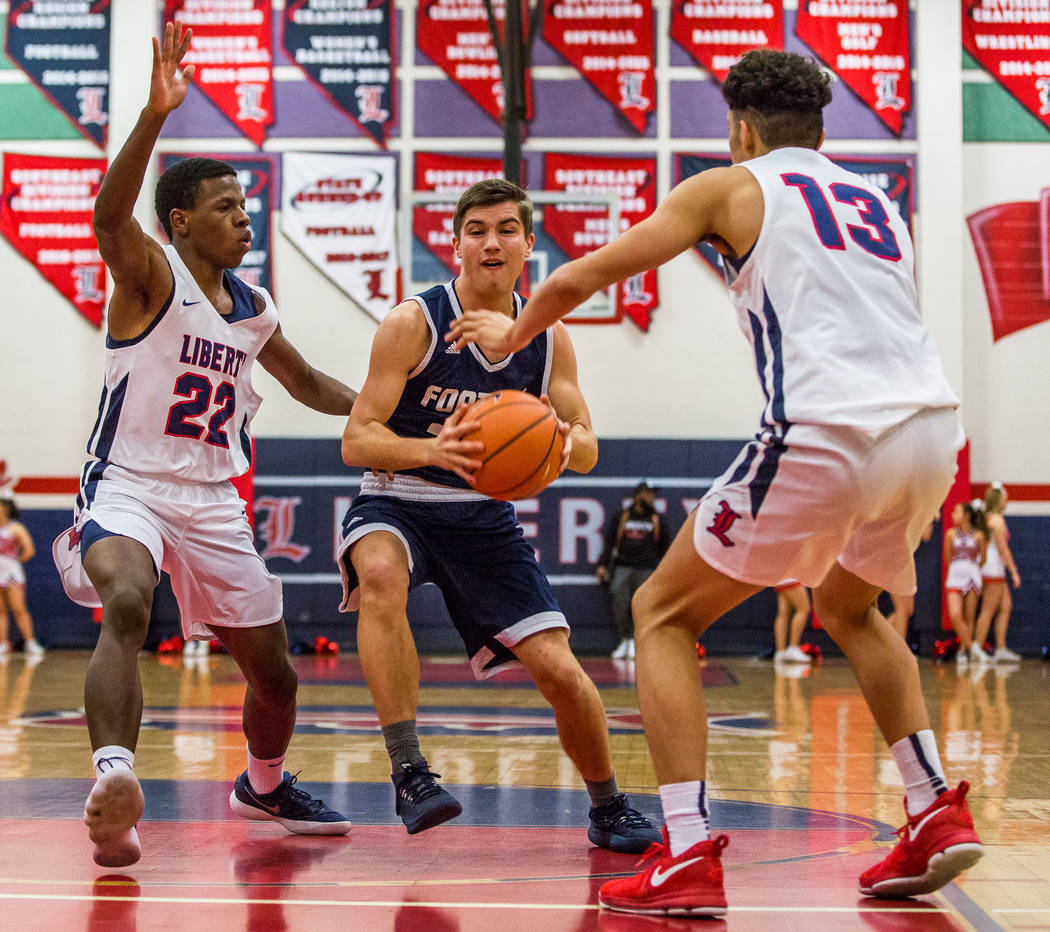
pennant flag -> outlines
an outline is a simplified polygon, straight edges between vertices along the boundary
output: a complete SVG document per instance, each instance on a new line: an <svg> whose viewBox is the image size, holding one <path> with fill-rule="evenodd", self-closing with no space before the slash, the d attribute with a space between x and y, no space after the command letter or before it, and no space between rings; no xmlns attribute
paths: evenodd
<svg viewBox="0 0 1050 932"><path fill-rule="evenodd" d="M104 149L107 143L109 110L110 0L74 3L57 3L44 0L12 0L7 20L6 53L14 62L83 135Z"/></svg>
<svg viewBox="0 0 1050 932"><path fill-rule="evenodd" d="M396 240L396 166L394 157L285 152L282 163L282 233L324 274L372 317L379 321L400 300Z"/></svg>
<svg viewBox="0 0 1050 932"><path fill-rule="evenodd" d="M883 191L896 208L911 230L911 221L914 203L914 162L909 156L836 156L831 159L836 165L861 176L871 184ZM732 162L728 155L692 155L680 154L678 158L678 181L710 168L730 166ZM697 252L720 276L724 277L723 261L721 255L709 243L701 242L695 245Z"/></svg>
<svg viewBox="0 0 1050 932"><path fill-rule="evenodd" d="M804 0L799 4L794 31L896 135L901 134L903 115L911 109L911 66L907 3L833 3Z"/></svg>
<svg viewBox="0 0 1050 932"><path fill-rule="evenodd" d="M501 124L504 107L504 89L497 55L489 29L485 0L422 0L419 8L417 26L417 43L420 50L437 65L477 104L497 122ZM503 0L493 0L494 13L502 35L506 12ZM525 72L526 120L531 119L532 111L531 80ZM523 36L527 31L527 4L523 4Z"/></svg>
<svg viewBox="0 0 1050 932"><path fill-rule="evenodd" d="M213 153L202 156L227 162L234 168L245 195L245 210L249 217L252 234L252 247L236 270L236 274L247 283L261 287L273 293L270 223L276 166L276 159L263 155L240 156L228 153ZM161 173L181 161L201 154L177 153L161 153L160 158Z"/></svg>
<svg viewBox="0 0 1050 932"><path fill-rule="evenodd" d="M1048 232L1041 224L1041 203L1033 201L998 204L976 212L967 218L985 289L994 343L1010 334L1050 319L1050 301L1044 291L1045 271L1043 245Z"/></svg>
<svg viewBox="0 0 1050 932"><path fill-rule="evenodd" d="M42 275L96 327L101 326L105 301L105 273L92 227L92 208L107 166L104 159L47 157L5 153L3 160L2 200L0 204L0 232L22 256L35 265Z"/></svg>
<svg viewBox="0 0 1050 932"><path fill-rule="evenodd" d="M720 83L744 52L758 48L783 49L784 36L783 0L739 0L731 4L698 3L693 0L674 0L671 17L671 36Z"/></svg>
<svg viewBox="0 0 1050 932"><path fill-rule="evenodd" d="M545 0L546 6L543 33L544 39L565 58L642 134L645 130L648 116L655 108L654 45L652 0L633 0L629 4L618 0L590 0L586 3L570 2L566 0Z"/></svg>
<svg viewBox="0 0 1050 932"><path fill-rule="evenodd" d="M549 153L545 157L545 189L575 193L616 193L620 195L620 232L648 216L656 207L656 161L652 158L616 158ZM608 242L608 215L582 203L578 205L547 205L544 209L544 229L569 257L575 259ZM620 284L617 294L618 313L614 319L602 322L614 322L627 315L643 332L648 331L652 313L658 306L657 274L654 269L631 277Z"/></svg>
<svg viewBox="0 0 1050 932"><path fill-rule="evenodd" d="M178 21L193 30L191 45L183 64L195 64L194 83L223 114L232 122L257 146L261 146L266 136L266 128L274 122L272 63L271 0L240 0L236 4L225 0L165 0L165 21Z"/></svg>
<svg viewBox="0 0 1050 932"><path fill-rule="evenodd" d="M1046 5L1023 0L999 0L994 5L981 0L962 0L962 30L963 46L995 79L1045 126L1050 128L1050 54L1048 12Z"/></svg>
<svg viewBox="0 0 1050 932"><path fill-rule="evenodd" d="M417 153L415 157L414 178L414 190L449 193L449 202L431 203L415 206L413 210L413 235L453 274L458 274L460 264L455 256L452 242L453 234L453 219L456 203L463 191L476 182L493 177L502 177L502 163L500 159L426 153Z"/></svg>
<svg viewBox="0 0 1050 932"><path fill-rule="evenodd" d="M284 11L283 47L286 53L314 85L383 148L395 115L393 77L395 65L393 35L393 5L391 0L354 0L334 3L330 0L287 0Z"/></svg>

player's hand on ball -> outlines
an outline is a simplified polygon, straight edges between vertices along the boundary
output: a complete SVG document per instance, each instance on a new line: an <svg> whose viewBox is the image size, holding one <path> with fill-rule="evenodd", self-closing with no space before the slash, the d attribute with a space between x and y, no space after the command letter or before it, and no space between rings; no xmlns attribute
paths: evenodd
<svg viewBox="0 0 1050 932"><path fill-rule="evenodd" d="M476 422L464 419L469 406L460 406L445 421L432 446L433 456L430 464L453 472L473 485L472 475L482 466L481 457L484 451L484 444L477 440L465 440L463 436L478 427Z"/></svg>
<svg viewBox="0 0 1050 932"><path fill-rule="evenodd" d="M462 350L468 343L475 343L484 352L490 356L499 358L510 354L518 348L511 340L510 331L514 322L512 318L502 313L485 310L469 310L463 312L461 317L453 321L445 340L452 343L454 348Z"/></svg>

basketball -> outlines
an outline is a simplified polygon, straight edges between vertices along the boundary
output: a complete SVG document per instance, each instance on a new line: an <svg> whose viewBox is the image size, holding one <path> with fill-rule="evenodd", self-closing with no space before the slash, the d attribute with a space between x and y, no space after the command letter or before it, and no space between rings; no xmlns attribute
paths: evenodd
<svg viewBox="0 0 1050 932"><path fill-rule="evenodd" d="M538 494L557 476L563 450L563 441L558 429L558 421L551 409L535 396L518 390L503 390L472 403L463 415L463 421L476 421L480 426L463 437L470 440L479 440L485 445L481 458L484 464L474 475L477 490L490 497L505 500L526 498Z"/></svg>

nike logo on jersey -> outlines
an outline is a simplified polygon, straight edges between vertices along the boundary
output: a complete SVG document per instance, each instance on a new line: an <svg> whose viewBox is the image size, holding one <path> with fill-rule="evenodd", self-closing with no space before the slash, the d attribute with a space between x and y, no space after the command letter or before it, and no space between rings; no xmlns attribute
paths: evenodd
<svg viewBox="0 0 1050 932"><path fill-rule="evenodd" d="M192 301L192 302L185 298L182 303L184 307L193 306L202 303L202 300Z"/></svg>
<svg viewBox="0 0 1050 932"><path fill-rule="evenodd" d="M357 522L364 520L360 517L354 517L346 524L347 529Z"/></svg>
<svg viewBox="0 0 1050 932"><path fill-rule="evenodd" d="M671 867L665 871L661 872L659 866L654 869L650 878L650 883L652 887L659 887L677 872L702 860L702 856L681 862Z"/></svg>
<svg viewBox="0 0 1050 932"><path fill-rule="evenodd" d="M909 825L908 830L908 840L913 842L917 838L925 824L942 812L946 811L950 805L945 805L929 813L919 822L914 826Z"/></svg>

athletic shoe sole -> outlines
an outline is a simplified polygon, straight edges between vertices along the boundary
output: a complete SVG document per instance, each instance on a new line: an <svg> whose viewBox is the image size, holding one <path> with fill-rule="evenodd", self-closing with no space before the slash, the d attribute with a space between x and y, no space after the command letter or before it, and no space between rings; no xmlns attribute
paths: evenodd
<svg viewBox="0 0 1050 932"><path fill-rule="evenodd" d="M89 837L95 845L94 862L104 867L125 867L138 861L141 856L141 849L135 828L144 811L144 799L139 781L133 772L125 768L118 768L108 772L96 781L85 804L84 821L89 830Z"/></svg>
<svg viewBox="0 0 1050 932"><path fill-rule="evenodd" d="M602 908L618 912L647 915L695 917L720 917L726 915L728 907L720 906L697 906L675 905L643 907L613 904L599 897L598 905Z"/></svg>
<svg viewBox="0 0 1050 932"><path fill-rule="evenodd" d="M462 813L462 805L453 798L448 802L420 813L413 819L404 823L408 834L416 834L455 818Z"/></svg>
<svg viewBox="0 0 1050 932"><path fill-rule="evenodd" d="M921 875L911 877L891 879L879 882L868 888L859 887L859 892L865 895L887 898L909 897L935 892L953 880L957 875L975 865L983 855L983 846L978 843L964 843L949 847L931 857L928 862L926 871Z"/></svg>
<svg viewBox="0 0 1050 932"><path fill-rule="evenodd" d="M244 802L238 798L234 790L230 796L229 803L232 811L239 816L250 820L275 822L281 825L288 831L295 834L312 835L346 835L352 827L350 821L332 822L316 822L288 819L266 811Z"/></svg>

